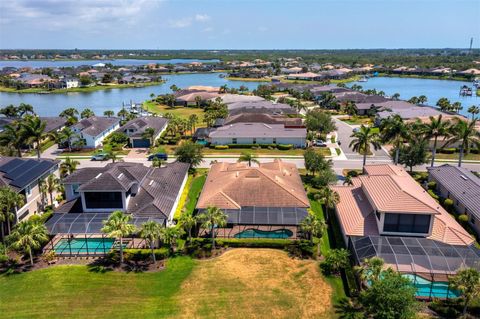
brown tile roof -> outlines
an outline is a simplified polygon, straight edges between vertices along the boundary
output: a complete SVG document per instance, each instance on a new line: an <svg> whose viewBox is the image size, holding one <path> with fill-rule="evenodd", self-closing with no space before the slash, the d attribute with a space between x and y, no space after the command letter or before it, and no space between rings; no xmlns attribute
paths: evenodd
<svg viewBox="0 0 480 319"><path fill-rule="evenodd" d="M238 209L244 206L269 207L309 207L309 202L302 182L295 164L285 163L278 159L273 162L269 163L263 163L258 167L250 167L245 163L219 163L212 165L205 184L197 204L197 208L206 208L209 206L216 206L223 209Z"/></svg>
<svg viewBox="0 0 480 319"><path fill-rule="evenodd" d="M454 245L471 245L475 240L417 183L407 174L403 168L389 164L365 165L365 170L368 175L363 175L353 179L353 186L332 186L331 188L339 193L340 201L336 206L337 211L343 230L347 236L364 236L375 235L379 233L373 213L375 208L381 211L400 213L418 213L433 214L433 221L432 234L427 238Z"/></svg>

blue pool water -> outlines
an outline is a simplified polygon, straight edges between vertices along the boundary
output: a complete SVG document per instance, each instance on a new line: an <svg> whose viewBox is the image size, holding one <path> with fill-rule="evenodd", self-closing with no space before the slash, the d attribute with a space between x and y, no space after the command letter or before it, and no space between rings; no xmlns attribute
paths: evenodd
<svg viewBox="0 0 480 319"><path fill-rule="evenodd" d="M421 297L449 298L456 298L460 296L460 292L448 288L448 282L432 282L421 277L416 275L410 274L404 274L403 276L411 280L414 285L417 289L416 296Z"/></svg>
<svg viewBox="0 0 480 319"><path fill-rule="evenodd" d="M235 235L233 236L236 238L259 238L280 239L285 239L290 237L293 236L293 232L287 229L283 229L271 231L266 231L254 229L248 229Z"/></svg>
<svg viewBox="0 0 480 319"><path fill-rule="evenodd" d="M68 255L72 254L74 255L81 254L104 254L109 252L113 246L115 239L109 238L89 238L85 239L60 239L57 243L54 248L56 255Z"/></svg>

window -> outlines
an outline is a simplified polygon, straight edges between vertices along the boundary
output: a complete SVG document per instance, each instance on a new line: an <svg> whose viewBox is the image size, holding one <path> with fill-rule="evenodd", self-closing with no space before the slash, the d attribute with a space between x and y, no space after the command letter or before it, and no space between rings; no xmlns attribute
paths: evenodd
<svg viewBox="0 0 480 319"><path fill-rule="evenodd" d="M392 214L386 213L385 215L383 231L388 232L413 233L425 234L429 232L431 215L404 214Z"/></svg>
<svg viewBox="0 0 480 319"><path fill-rule="evenodd" d="M72 190L74 195L78 195L79 194L78 190L79 186L79 184L73 184L72 186Z"/></svg>
<svg viewBox="0 0 480 319"><path fill-rule="evenodd" d="M276 138L273 138L273 144L276 144L277 143Z"/></svg>
<svg viewBox="0 0 480 319"><path fill-rule="evenodd" d="M256 138L253 138L253 139L252 143L255 144L256 144L257 140L256 142Z"/></svg>
<svg viewBox="0 0 480 319"><path fill-rule="evenodd" d="M232 144L237 144L237 138L232 138Z"/></svg>
<svg viewBox="0 0 480 319"><path fill-rule="evenodd" d="M25 189L25 193L27 198L31 196L32 194L32 192L31 185L28 185Z"/></svg>

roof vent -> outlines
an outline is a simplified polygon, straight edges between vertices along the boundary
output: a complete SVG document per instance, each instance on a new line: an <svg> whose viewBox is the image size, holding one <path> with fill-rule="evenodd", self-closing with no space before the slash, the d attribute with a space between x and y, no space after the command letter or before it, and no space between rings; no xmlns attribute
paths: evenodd
<svg viewBox="0 0 480 319"><path fill-rule="evenodd" d="M154 182L154 180L152 180L149 182L149 186L152 186Z"/></svg>
<svg viewBox="0 0 480 319"><path fill-rule="evenodd" d="M120 173L117 178L120 179L125 175L122 173Z"/></svg>
<svg viewBox="0 0 480 319"><path fill-rule="evenodd" d="M95 178L96 179L98 179L102 174L103 173L99 173Z"/></svg>
<svg viewBox="0 0 480 319"><path fill-rule="evenodd" d="M468 179L465 175L460 175L461 178L465 180L469 180Z"/></svg>

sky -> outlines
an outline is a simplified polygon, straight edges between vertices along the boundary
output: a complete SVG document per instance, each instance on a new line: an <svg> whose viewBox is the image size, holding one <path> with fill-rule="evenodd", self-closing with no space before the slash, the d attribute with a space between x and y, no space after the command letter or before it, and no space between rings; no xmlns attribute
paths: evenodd
<svg viewBox="0 0 480 319"><path fill-rule="evenodd" d="M342 49L387 48L464 48L469 46L470 37L474 37L474 48L480 48L480 0L0 0L0 49L7 49L192 49Z"/></svg>

